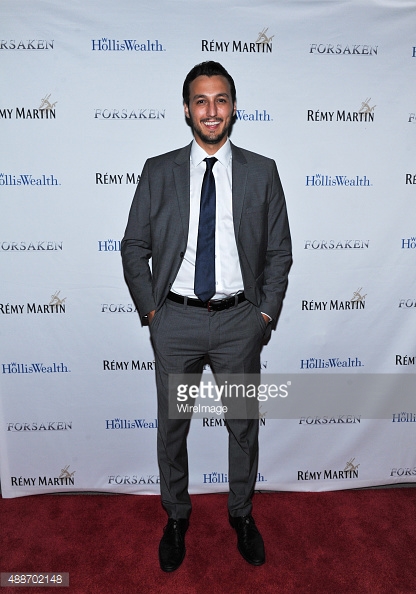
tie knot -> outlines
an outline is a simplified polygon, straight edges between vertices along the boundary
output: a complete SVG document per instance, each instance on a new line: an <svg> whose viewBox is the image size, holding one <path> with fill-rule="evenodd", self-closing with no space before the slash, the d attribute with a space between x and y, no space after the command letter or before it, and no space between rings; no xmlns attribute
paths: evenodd
<svg viewBox="0 0 416 594"><path fill-rule="evenodd" d="M206 167L207 171L213 170L212 169L214 165L216 161L217 163L217 158L213 157L209 158L205 158L204 160L206 163Z"/></svg>

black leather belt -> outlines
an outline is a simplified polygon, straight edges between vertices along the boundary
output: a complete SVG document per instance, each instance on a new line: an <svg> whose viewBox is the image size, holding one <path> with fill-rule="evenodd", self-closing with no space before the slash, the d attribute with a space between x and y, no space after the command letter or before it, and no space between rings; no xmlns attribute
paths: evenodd
<svg viewBox="0 0 416 594"><path fill-rule="evenodd" d="M246 298L243 292L231 297L217 300L211 300L207 302L202 302L201 300L192 298L187 298L177 294L170 291L168 294L167 299L180 304L184 304L195 307L204 308L210 311L219 311L227 309L236 305L246 300Z"/></svg>

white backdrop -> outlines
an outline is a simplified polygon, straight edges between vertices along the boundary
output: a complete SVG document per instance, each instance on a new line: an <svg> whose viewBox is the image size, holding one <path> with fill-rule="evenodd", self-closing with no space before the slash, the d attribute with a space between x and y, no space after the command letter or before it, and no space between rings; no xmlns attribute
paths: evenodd
<svg viewBox="0 0 416 594"><path fill-rule="evenodd" d="M258 5L246 0L200 2L193 0L155 0L151 2L95 0L3 0L1 5L0 50L2 85L0 100L1 291L0 397L1 483L3 498L57 491L111 491L127 493L158 493L154 361L147 328L142 328L123 278L119 248L134 190L146 158L187 144L192 138L183 118L181 92L184 76L198 61L220 60L236 80L238 117L232 133L233 143L276 159L286 195L293 239L294 263L278 328L262 354L263 372L297 374L405 374L414 381L416 349L416 157L416 2L408 0L309 0L267 0ZM264 490L333 490L416 480L416 403L404 408L388 381L381 397L391 409L387 419L366 419L345 399L337 413L277 420L268 418L265 406L261 423L261 455L257 488ZM227 433L214 418L193 421L189 438L191 493L227 490Z"/></svg>

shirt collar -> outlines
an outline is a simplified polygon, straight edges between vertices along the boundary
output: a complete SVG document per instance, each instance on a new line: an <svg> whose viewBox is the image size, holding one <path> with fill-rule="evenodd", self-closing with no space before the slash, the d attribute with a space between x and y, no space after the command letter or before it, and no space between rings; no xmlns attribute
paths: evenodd
<svg viewBox="0 0 416 594"><path fill-rule="evenodd" d="M192 164L196 167L200 165L205 158L215 156L220 163L225 167L228 167L231 159L232 154L230 141L227 137L227 140L223 146L213 155L208 155L202 147L194 140L192 141L191 150L191 158Z"/></svg>

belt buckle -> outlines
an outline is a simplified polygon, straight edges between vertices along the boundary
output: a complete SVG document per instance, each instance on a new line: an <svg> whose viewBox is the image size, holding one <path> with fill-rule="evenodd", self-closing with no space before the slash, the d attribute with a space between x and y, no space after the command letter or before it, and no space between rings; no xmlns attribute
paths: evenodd
<svg viewBox="0 0 416 594"><path fill-rule="evenodd" d="M222 306L221 308L222 302L222 300L209 300L207 303L207 308L208 312L213 312L220 311L224 308Z"/></svg>

